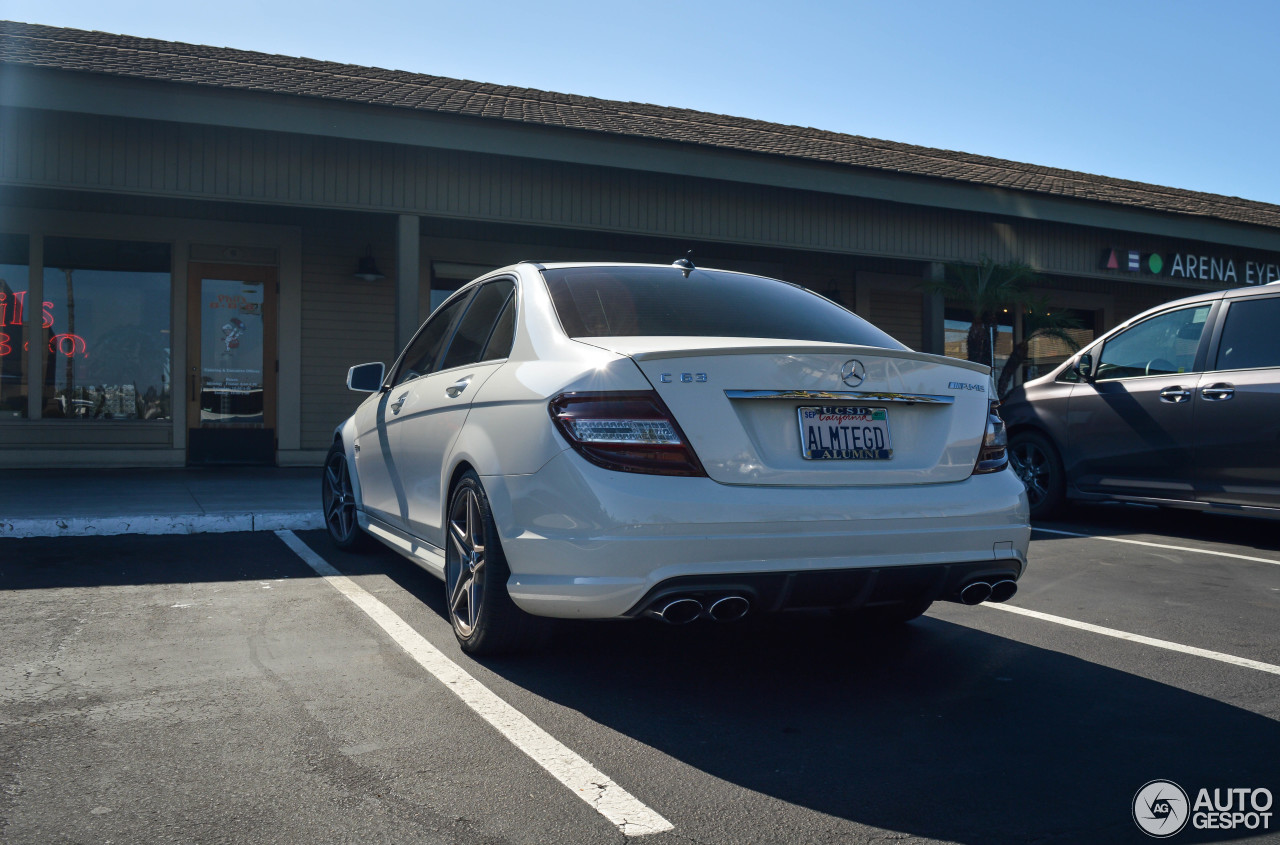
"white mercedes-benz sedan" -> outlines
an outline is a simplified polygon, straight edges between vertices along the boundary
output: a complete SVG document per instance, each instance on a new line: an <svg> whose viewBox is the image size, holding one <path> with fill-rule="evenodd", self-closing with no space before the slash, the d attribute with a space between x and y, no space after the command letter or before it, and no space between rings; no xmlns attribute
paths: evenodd
<svg viewBox="0 0 1280 845"><path fill-rule="evenodd" d="M1008 467L1004 427L995 409L986 366L912 351L842 306L799 286L759 276L697 268L684 258L671 266L525 262L490 273L462 287L431 315L389 371L379 362L352 367L347 386L371 394L336 430L322 480L327 531L339 548L350 549L371 535L443 579L450 619L463 650L479 654L524 648L542 641L550 617L589 619L656 617L675 624L802 608L830 608L862 623L893 624L919 616L937 599L972 604L1010 599L1027 564L1028 506L1022 482Z"/></svg>

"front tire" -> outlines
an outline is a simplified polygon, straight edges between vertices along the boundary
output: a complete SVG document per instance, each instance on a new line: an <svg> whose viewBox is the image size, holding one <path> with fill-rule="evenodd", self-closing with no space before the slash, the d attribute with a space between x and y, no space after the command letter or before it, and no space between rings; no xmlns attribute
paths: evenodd
<svg viewBox="0 0 1280 845"><path fill-rule="evenodd" d="M1018 432L1010 438L1009 451L1010 463L1026 487L1031 518L1036 520L1049 517L1063 505L1065 490L1065 474L1062 461L1056 448L1048 438L1035 431Z"/></svg>
<svg viewBox="0 0 1280 845"><path fill-rule="evenodd" d="M366 544L368 537L358 525L354 487L344 449L340 441L335 441L326 458L322 486L322 508L327 531L335 546L345 551L357 551Z"/></svg>
<svg viewBox="0 0 1280 845"><path fill-rule="evenodd" d="M476 473L467 470L451 492L447 521L445 599L451 623L462 651L472 655L492 655L521 650L531 650L545 644L550 630L550 621L529 615L517 607L508 594L507 583L510 573L500 542L487 497Z"/></svg>

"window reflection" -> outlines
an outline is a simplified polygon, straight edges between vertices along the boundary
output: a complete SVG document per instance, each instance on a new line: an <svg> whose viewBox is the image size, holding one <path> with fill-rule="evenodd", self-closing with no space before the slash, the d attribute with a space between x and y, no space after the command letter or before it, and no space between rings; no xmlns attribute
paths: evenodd
<svg viewBox="0 0 1280 845"><path fill-rule="evenodd" d="M0 234L0 419L26 417L28 400L27 373L27 359L29 343L26 322L30 305L27 300L29 274L28 265L28 240L26 236Z"/></svg>
<svg viewBox="0 0 1280 845"><path fill-rule="evenodd" d="M170 327L170 252L167 244L50 237L45 239L43 336L40 345L44 356L43 417L103 420L167 420L171 418Z"/></svg>

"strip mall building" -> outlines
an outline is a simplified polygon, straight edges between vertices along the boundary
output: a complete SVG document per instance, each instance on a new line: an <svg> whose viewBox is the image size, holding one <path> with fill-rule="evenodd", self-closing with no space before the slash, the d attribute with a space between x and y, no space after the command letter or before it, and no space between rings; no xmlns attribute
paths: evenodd
<svg viewBox="0 0 1280 845"><path fill-rule="evenodd" d="M336 425L357 402L343 384L349 364L392 358L439 299L482 271L524 259L669 262L693 248L696 263L786 278L836 299L918 350L956 353L968 316L926 290L950 263L1019 260L1041 271L1049 303L1076 316L1084 340L1147 307L1192 292L1280 279L1280 210L1277 206L963 154L725 116L233 50L15 23L0 23L0 467L145 466L215 463L319 464ZM1035 347L1028 374L1060 361L1063 348ZM1001 333L1001 351L1021 335L1016 317Z"/></svg>

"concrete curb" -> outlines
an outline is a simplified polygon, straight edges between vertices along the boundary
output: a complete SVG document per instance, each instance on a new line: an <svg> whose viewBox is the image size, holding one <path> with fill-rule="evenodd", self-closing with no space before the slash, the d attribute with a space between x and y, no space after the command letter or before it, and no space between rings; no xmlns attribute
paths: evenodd
<svg viewBox="0 0 1280 845"><path fill-rule="evenodd" d="M252 513L207 513L65 518L41 518L0 520L0 538L104 536L130 534L160 535L318 529L325 526L319 510Z"/></svg>

